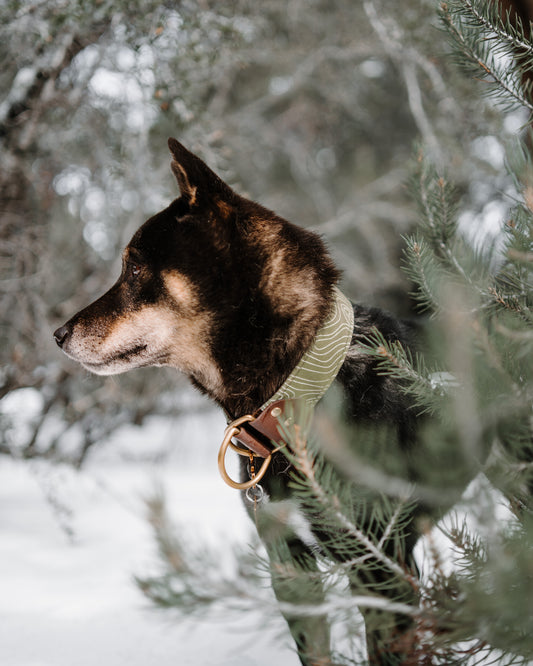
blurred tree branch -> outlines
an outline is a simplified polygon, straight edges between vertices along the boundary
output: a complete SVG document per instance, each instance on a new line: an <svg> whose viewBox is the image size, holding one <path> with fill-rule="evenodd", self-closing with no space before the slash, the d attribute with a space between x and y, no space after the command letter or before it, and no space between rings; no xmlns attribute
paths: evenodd
<svg viewBox="0 0 533 666"><path fill-rule="evenodd" d="M424 0L410 0L402 9L342 0L335 11L325 5L265 0L260 10L246 3L163 3L145 0L133 7L123 0L53 0L45 3L14 2L0 8L0 54L7 66L0 72L0 311L1 396L27 386L54 393L56 381L62 384L67 398L58 397L49 414L62 409L68 428L85 415L66 406L79 403L81 394L95 397L84 405L111 425L127 417L139 422L145 414L167 410L157 396L180 387L178 378L162 371L133 373L116 381L123 394L104 380L92 378L58 354L49 332L109 285L122 247L140 224L177 194L169 173L165 146L168 135L177 135L237 188L297 223L313 227L328 237L334 257L344 271L344 288L356 299L382 305L400 314L412 314L407 285L399 272L402 238L416 217L403 185L412 144L420 131L450 154L484 114L468 112L475 97L451 79L434 37L409 15L425 16L434 9ZM471 182L472 173L493 192L504 190L499 182L492 187L481 165L462 152L455 155L459 185ZM461 110L453 100L460 96Z"/></svg>

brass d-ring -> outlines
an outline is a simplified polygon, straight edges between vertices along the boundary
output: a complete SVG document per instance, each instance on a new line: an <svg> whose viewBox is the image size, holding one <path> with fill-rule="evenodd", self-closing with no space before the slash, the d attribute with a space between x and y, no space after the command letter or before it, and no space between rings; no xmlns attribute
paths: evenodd
<svg viewBox="0 0 533 666"><path fill-rule="evenodd" d="M264 459L262 466L254 477L246 482L235 482L228 474L225 467L225 458L227 450L230 446L240 455L249 457L251 452L249 450L238 447L231 442L232 437L236 436L240 431L240 424L252 421L256 418L251 415L245 415L230 423L225 430L224 437L218 455L218 463L219 471L223 479L230 487L241 490L245 490L254 486L262 479L267 470L271 460L271 455Z"/></svg>

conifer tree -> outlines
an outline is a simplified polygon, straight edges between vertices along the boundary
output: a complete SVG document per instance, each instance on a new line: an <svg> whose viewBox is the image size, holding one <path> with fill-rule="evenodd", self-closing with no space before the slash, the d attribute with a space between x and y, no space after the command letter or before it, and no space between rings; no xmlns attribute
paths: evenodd
<svg viewBox="0 0 533 666"><path fill-rule="evenodd" d="M209 552L192 554L169 527L162 501L152 503L152 515L164 565L164 575L140 581L142 588L159 604L188 611L210 608L275 608L275 601L263 582L268 573L290 591L280 608L285 616L328 618L344 628L353 650L333 651L331 664L365 664L359 608L368 620L382 626L394 613L412 618L413 630L405 664L525 664L533 660L533 216L533 169L530 134L526 129L507 150L507 176L513 183L514 195L495 241L474 248L460 224L462 202L446 164L439 163L420 146L413 161L411 188L419 210L418 230L405 240L405 266L420 311L425 313L424 344L415 355L375 333L362 342L362 350L377 360L379 371L398 378L422 419L420 446L406 463L397 453L392 433L380 427L347 431L332 394L312 422L308 413L299 414L287 436L287 454L294 466L295 502L258 509L269 539L270 564L237 552L238 569L227 580L215 575L207 581ZM497 5L475 0L454 0L441 4L440 19L453 45L453 55L481 91L489 92L504 113L522 108L525 125L533 109L529 72L533 71L533 45L529 27ZM287 556L286 526L300 503L321 522L328 537L322 547L319 567L304 556L297 561ZM423 534L418 561L419 573L401 557L401 535L415 523ZM383 584L382 595L369 594L366 583L377 561L392 573Z"/></svg>

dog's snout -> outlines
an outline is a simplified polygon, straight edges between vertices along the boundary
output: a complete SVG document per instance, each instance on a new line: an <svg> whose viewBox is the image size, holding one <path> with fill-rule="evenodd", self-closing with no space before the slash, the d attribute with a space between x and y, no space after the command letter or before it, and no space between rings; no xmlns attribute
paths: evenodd
<svg viewBox="0 0 533 666"><path fill-rule="evenodd" d="M65 324L59 328L53 333L54 338L59 347L62 347L67 338L69 334L69 329Z"/></svg>

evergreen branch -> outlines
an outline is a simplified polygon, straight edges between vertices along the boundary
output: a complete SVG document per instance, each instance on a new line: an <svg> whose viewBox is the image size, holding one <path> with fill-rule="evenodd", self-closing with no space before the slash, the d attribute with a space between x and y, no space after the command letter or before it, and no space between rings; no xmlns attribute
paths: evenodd
<svg viewBox="0 0 533 666"><path fill-rule="evenodd" d="M420 166L418 173L418 183L424 223L433 233L433 239L441 250L444 250L449 239L455 234L456 228L455 211L450 202L453 191L446 179L438 175L433 167L420 152L417 161Z"/></svg>
<svg viewBox="0 0 533 666"><path fill-rule="evenodd" d="M355 595L347 597L336 597L330 601L322 604L301 604L286 602L280 602L279 606L284 615L295 617L319 617L328 614L337 612L342 609L353 609L362 608L379 610L392 613L404 614L413 617L419 617L422 613L421 608L399 602L395 602L383 597L377 596Z"/></svg>
<svg viewBox="0 0 533 666"><path fill-rule="evenodd" d="M454 189L446 179L437 173L433 165L427 160L423 154L419 152L417 162L419 166L415 175L417 179L417 186L415 190L421 207L422 219L421 223L427 239L440 254L440 258L446 260L467 283L469 279L463 267L459 264L455 255L451 250L450 243L457 231L456 198Z"/></svg>
<svg viewBox="0 0 533 666"><path fill-rule="evenodd" d="M377 372L399 380L401 389L415 399L414 405L424 412L435 413L442 405L442 399L446 397L451 386L456 386L457 383L451 375L439 368L428 368L422 355L418 354L413 358L409 350L405 349L398 341L387 341L379 331L375 330L360 344L360 351L378 360Z"/></svg>
<svg viewBox="0 0 533 666"><path fill-rule="evenodd" d="M519 305L517 295L513 294L504 294L500 291L494 287L490 287L488 292L492 297L495 303L514 313L518 313L522 310Z"/></svg>
<svg viewBox="0 0 533 666"><path fill-rule="evenodd" d="M413 297L418 301L421 311L431 310L435 313L440 310L440 306L438 294L429 278L429 273L433 267L433 275L440 268L434 265L432 261L431 253L425 242L420 238L406 238L406 261L404 264L404 270L409 279L417 286L418 290L412 293ZM436 284L441 284L440 279Z"/></svg>
<svg viewBox="0 0 533 666"><path fill-rule="evenodd" d="M403 502L399 502L395 510L390 518L380 539L377 545L380 549L384 548L387 541L388 541L392 534L393 529L397 526L400 517L402 513L407 508L407 502L404 500Z"/></svg>
<svg viewBox="0 0 533 666"><path fill-rule="evenodd" d="M388 341L379 330L373 329L372 333L360 344L360 349L365 353L374 357L380 361L379 370L385 370L388 375L414 383L421 384L425 390L431 390L434 386L429 379L414 368L413 361L410 353L397 341Z"/></svg>
<svg viewBox="0 0 533 666"><path fill-rule="evenodd" d="M467 292L483 302L491 297L485 287L486 271L481 260L457 235L457 195L455 189L444 176L440 175L432 164L420 150L416 159L416 167L412 182L412 187L420 208L421 216L418 236L406 239L406 248L407 262L403 269L420 290L415 296L423 308L438 311L444 309L440 299L445 293L442 288L449 285L454 289L454 281L458 280L466 287ZM452 308L457 309L457 301ZM475 312L476 308L471 308L470 312Z"/></svg>
<svg viewBox="0 0 533 666"><path fill-rule="evenodd" d="M471 572L473 567L477 570L487 561L487 550L485 545L478 534L472 533L465 517L460 524L458 514L452 514L450 517L450 523L449 528L445 523L441 523L438 527L442 534L448 538L454 546L456 554L459 555L466 565L469 565Z"/></svg>
<svg viewBox="0 0 533 666"><path fill-rule="evenodd" d="M453 504L457 497L457 493L452 489L437 488L419 483L415 485L398 476L386 473L383 469L376 464L370 464L362 457L357 455L347 441L342 437L336 424L332 423L328 417L323 414L316 419L316 428L321 444L327 458L342 470L344 476L359 487L366 488L380 495L386 495L401 502L409 500L436 507ZM354 564L358 564L359 558L354 558Z"/></svg>
<svg viewBox="0 0 533 666"><path fill-rule="evenodd" d="M308 482L309 488L315 497L327 513L333 516L340 527L347 532L347 536L354 539L368 551L377 560L402 579L414 585L417 583L411 575L396 562L385 554L372 540L369 536L349 519L343 512L343 505L337 494L330 494L326 492L316 477L316 457L309 450L306 437L302 437L301 426L294 424L289 442L294 454L295 466Z"/></svg>
<svg viewBox="0 0 533 666"><path fill-rule="evenodd" d="M533 342L533 330L520 331L512 329L504 325L501 322L497 321L493 324L496 331L510 340L515 342L522 343Z"/></svg>
<svg viewBox="0 0 533 666"><path fill-rule="evenodd" d="M497 24L490 20L490 16L485 12L483 21L489 26L489 30L484 39L480 39L478 20L475 13L469 9L474 9L473 3L467 0L454 1L441 3L441 17L455 46L466 59L467 63L481 71L485 81L492 79L493 88L492 92L503 97L502 93L508 96L504 103L507 107L513 102L533 112L533 105L527 97L529 91L528 87L521 86L519 79L501 59L496 60L493 54L492 43L495 38L494 31L499 29ZM511 58L516 57L515 51L508 46L505 54ZM475 8L486 7L487 3L478 3ZM505 31L502 23L499 27ZM500 43L500 50L505 46Z"/></svg>
<svg viewBox="0 0 533 666"><path fill-rule="evenodd" d="M475 24L489 32L494 34L494 40L505 43L510 47L517 50L523 58L533 58L533 43L526 38L521 21L519 19L516 27L512 24L507 11L507 20L505 24L501 17L501 10L499 2L493 2L465 0L461 0L462 6L466 14L467 10L471 19Z"/></svg>
<svg viewBox="0 0 533 666"><path fill-rule="evenodd" d="M507 253L508 258L518 263L527 264L525 265L533 264L533 252L523 252L510 248Z"/></svg>
<svg viewBox="0 0 533 666"><path fill-rule="evenodd" d="M463 281L471 287L475 286L467 272L459 262L456 255L450 247L450 241L454 238L457 231L457 212L456 193L446 178L438 174L432 164L419 152L417 159L418 168L415 174L417 181L416 193L421 207L422 217L421 227L428 241L437 253L437 258L445 261L448 267L452 268ZM416 241L410 246L415 250L420 251L420 241L415 245Z"/></svg>
<svg viewBox="0 0 533 666"><path fill-rule="evenodd" d="M322 562L321 571L328 574L333 575L341 571L348 574L356 568L366 563L374 557L373 553L368 552L364 554L341 562ZM381 549L385 547L386 543L393 535L393 529L401 527L400 520L403 511L405 513L408 503L404 500L399 502L398 506L389 519L382 535L378 542L377 547Z"/></svg>

